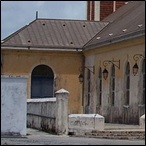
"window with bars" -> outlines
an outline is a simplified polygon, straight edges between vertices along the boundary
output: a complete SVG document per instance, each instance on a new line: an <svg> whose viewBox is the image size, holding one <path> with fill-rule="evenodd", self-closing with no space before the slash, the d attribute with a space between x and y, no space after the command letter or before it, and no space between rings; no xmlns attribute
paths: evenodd
<svg viewBox="0 0 146 146"><path fill-rule="evenodd" d="M145 104L145 60L144 58L142 65L142 71L143 85L143 91L142 100L142 104Z"/></svg>
<svg viewBox="0 0 146 146"><path fill-rule="evenodd" d="M113 107L114 106L115 100L115 67L113 64L111 68L111 73L110 86L110 103Z"/></svg>
<svg viewBox="0 0 146 146"><path fill-rule="evenodd" d="M88 85L87 90L88 90L87 103L88 107L90 104L90 99L91 89L90 82L91 78L90 80L91 76L91 74L89 68L87 71L87 87Z"/></svg>
<svg viewBox="0 0 146 146"><path fill-rule="evenodd" d="M126 66L126 69L125 74L126 78L125 87L126 87L125 94L125 105L129 105L130 99L130 66L129 61Z"/></svg>
<svg viewBox="0 0 146 146"><path fill-rule="evenodd" d="M102 70L100 66L99 70L97 82L97 106L101 106L102 102Z"/></svg>

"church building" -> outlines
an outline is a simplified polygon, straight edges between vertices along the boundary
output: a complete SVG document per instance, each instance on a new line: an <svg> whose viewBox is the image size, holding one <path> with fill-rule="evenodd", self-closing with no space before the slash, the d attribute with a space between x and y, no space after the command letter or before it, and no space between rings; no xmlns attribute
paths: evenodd
<svg viewBox="0 0 146 146"><path fill-rule="evenodd" d="M46 98L55 97L55 92L62 88L70 92L68 105L69 109L69 114L78 114L82 113L89 114L97 113L105 117L105 122L112 123L139 124L139 117L145 114L145 1L87 1L87 20L48 19L38 18L1 41L1 76L27 76L27 99L34 98ZM106 11L109 10L108 14L103 13L107 5Z"/></svg>

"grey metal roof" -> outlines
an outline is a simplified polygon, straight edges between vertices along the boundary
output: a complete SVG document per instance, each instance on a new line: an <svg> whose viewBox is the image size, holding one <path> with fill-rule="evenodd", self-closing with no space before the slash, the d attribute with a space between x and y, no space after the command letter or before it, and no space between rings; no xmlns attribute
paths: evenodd
<svg viewBox="0 0 146 146"><path fill-rule="evenodd" d="M71 20L51 19L37 19L32 22L29 25L25 26L16 32L5 39L3 41L1 44L2 47L6 46L7 47L26 47L31 46L29 47L45 48L49 49L50 48L65 48L69 49L76 48L81 48L92 38L108 24L107 22L90 21L82 20Z"/></svg>
<svg viewBox="0 0 146 146"><path fill-rule="evenodd" d="M109 44L127 39L145 35L145 1L131 1L121 7L116 11L103 20L104 21L109 21L110 23L100 32L88 42L84 47L85 51L86 50Z"/></svg>

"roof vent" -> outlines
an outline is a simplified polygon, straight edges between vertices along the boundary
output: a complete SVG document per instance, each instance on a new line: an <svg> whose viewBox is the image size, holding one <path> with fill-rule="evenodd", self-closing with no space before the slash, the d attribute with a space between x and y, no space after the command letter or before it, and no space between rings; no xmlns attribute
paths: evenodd
<svg viewBox="0 0 146 146"><path fill-rule="evenodd" d="M64 23L63 26L66 26Z"/></svg>
<svg viewBox="0 0 146 146"><path fill-rule="evenodd" d="M43 26L45 26L45 23L43 23Z"/></svg>
<svg viewBox="0 0 146 146"><path fill-rule="evenodd" d="M114 33L110 33L109 36L112 36L113 34Z"/></svg>
<svg viewBox="0 0 146 146"><path fill-rule="evenodd" d="M98 40L102 37L98 37L96 39Z"/></svg>
<svg viewBox="0 0 146 146"><path fill-rule="evenodd" d="M143 26L141 23L140 25L138 25L139 28Z"/></svg>
<svg viewBox="0 0 146 146"><path fill-rule="evenodd" d="M85 27L85 25L82 26Z"/></svg>
<svg viewBox="0 0 146 146"><path fill-rule="evenodd" d="M124 32L125 32L128 30L126 29L121 30Z"/></svg>
<svg viewBox="0 0 146 146"><path fill-rule="evenodd" d="M28 40L28 44L29 43L32 41Z"/></svg>
<svg viewBox="0 0 146 146"><path fill-rule="evenodd" d="M73 42L70 42L70 44L73 44Z"/></svg>

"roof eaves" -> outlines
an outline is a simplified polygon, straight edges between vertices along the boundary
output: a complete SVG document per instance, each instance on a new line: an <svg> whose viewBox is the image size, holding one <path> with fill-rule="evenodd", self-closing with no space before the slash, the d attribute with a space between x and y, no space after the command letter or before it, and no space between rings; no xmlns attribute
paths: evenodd
<svg viewBox="0 0 146 146"><path fill-rule="evenodd" d="M143 36L145 35L145 30L143 30L134 32L124 35L115 37L111 39L107 39L100 42L98 42L95 44L88 45L83 48L83 50L95 49L97 47L101 47L107 45L116 43L127 40Z"/></svg>
<svg viewBox="0 0 146 146"><path fill-rule="evenodd" d="M18 49L33 50L58 50L59 52L59 50L74 51L74 50L78 51L82 51L82 47L79 46L77 47L78 46L74 47L68 46L69 47L65 46L30 46L26 45L28 46L24 45L23 46L21 45L1 45L1 49L11 49L9 48L14 49Z"/></svg>

